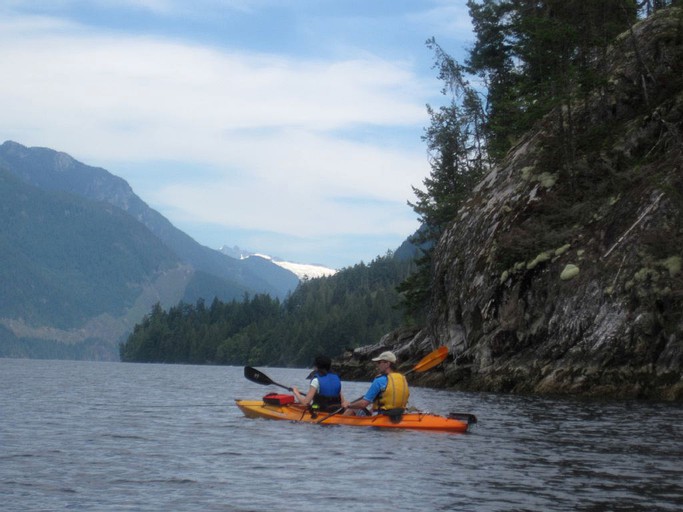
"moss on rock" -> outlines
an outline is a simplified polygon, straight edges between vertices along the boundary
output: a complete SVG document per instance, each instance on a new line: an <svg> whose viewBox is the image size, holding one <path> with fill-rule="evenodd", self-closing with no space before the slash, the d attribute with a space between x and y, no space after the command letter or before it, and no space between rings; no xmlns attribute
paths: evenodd
<svg viewBox="0 0 683 512"><path fill-rule="evenodd" d="M567 264L561 273L560 279L564 281L570 280L579 275L580 271L579 267L573 264Z"/></svg>

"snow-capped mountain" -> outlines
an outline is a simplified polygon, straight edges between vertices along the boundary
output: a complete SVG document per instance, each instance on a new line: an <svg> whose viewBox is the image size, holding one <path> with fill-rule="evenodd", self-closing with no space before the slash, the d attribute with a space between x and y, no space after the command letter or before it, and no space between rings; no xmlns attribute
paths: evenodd
<svg viewBox="0 0 683 512"><path fill-rule="evenodd" d="M321 265L313 264L305 264L286 261L263 254L251 252L240 248L236 246L230 247L224 246L220 248L220 252L237 259L243 259L251 257L258 257L269 261L295 274L301 280L323 277L333 275L338 271Z"/></svg>

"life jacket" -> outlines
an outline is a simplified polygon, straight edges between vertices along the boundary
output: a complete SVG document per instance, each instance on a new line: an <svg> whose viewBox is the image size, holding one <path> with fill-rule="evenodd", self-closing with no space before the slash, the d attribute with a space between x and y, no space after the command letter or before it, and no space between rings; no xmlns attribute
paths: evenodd
<svg viewBox="0 0 683 512"><path fill-rule="evenodd" d="M337 374L331 373L327 373L323 375L316 373L313 377L318 379L319 384L319 388L313 399L313 405L322 410L326 410L331 408L335 409L341 407L341 381Z"/></svg>
<svg viewBox="0 0 683 512"><path fill-rule="evenodd" d="M401 408L402 410L406 407L410 394L407 381L403 374L392 372L387 375L387 384L386 389L379 394L374 404L374 410L379 411Z"/></svg>

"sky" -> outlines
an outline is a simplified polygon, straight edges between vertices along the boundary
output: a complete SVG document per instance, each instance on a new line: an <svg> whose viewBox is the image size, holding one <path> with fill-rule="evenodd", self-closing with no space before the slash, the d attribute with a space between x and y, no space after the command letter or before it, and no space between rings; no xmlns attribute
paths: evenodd
<svg viewBox="0 0 683 512"><path fill-rule="evenodd" d="M68 154L84 164L102 168L126 180L138 196L198 242L209 247L233 246L300 263L315 263L339 269L372 260L396 248L418 228L417 216L407 202L414 199L412 187L421 188L430 171L427 149L421 138L429 121L426 105L439 106L445 102L426 40L432 37L450 54L461 62L473 39L466 0L76 0L3 0L0 6L0 144L8 139L30 147L47 147Z"/></svg>

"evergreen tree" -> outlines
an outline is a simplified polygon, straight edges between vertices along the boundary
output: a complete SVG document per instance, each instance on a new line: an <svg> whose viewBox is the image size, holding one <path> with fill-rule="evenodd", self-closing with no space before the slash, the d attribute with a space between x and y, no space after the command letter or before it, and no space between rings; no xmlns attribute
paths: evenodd
<svg viewBox="0 0 683 512"><path fill-rule="evenodd" d="M386 332L401 326L402 316L397 307L399 296L395 288L410 273L411 263L395 259L390 252L367 265L363 263L343 270L334 276L304 281L283 303L266 295L244 296L242 302L221 303L216 298L208 309L200 299L195 305L182 303L163 311L158 303L120 347L121 360L126 361L208 364L306 366L319 352L337 356L346 348L377 342Z"/></svg>
<svg viewBox="0 0 683 512"><path fill-rule="evenodd" d="M431 169L430 176L423 181L424 190L412 187L418 201L408 203L417 214L422 226L413 238L414 243L423 248L422 255L416 261L416 272L398 287L403 296L403 307L409 315L420 320L428 303L429 291L431 287L432 253L438 240L489 165L485 133L485 113L479 95L465 78L465 69L443 50L433 38L427 41L427 46L434 51L436 59L435 66L439 71L438 78L444 83L441 93L449 98L447 104L436 109L428 105L427 109L431 122L423 137L427 145Z"/></svg>
<svg viewBox="0 0 683 512"><path fill-rule="evenodd" d="M495 159L502 157L518 135L524 131L520 117L522 110L518 102L517 88L520 78L515 67L515 56L512 50L514 39L513 20L514 0L486 0L479 2L468 0L467 4L476 37L476 43L470 51L466 64L467 72L479 78L486 92L485 113L485 134L490 155Z"/></svg>
<svg viewBox="0 0 683 512"><path fill-rule="evenodd" d="M470 52L467 69L482 79L487 89L486 130L491 155L501 158L510 146L537 121L553 109L558 115L564 162L573 162L574 127L572 90L593 91L600 78L606 48L615 36L625 31L636 20L637 8L635 0L598 0L591 2L580 0L467 0L477 41Z"/></svg>

